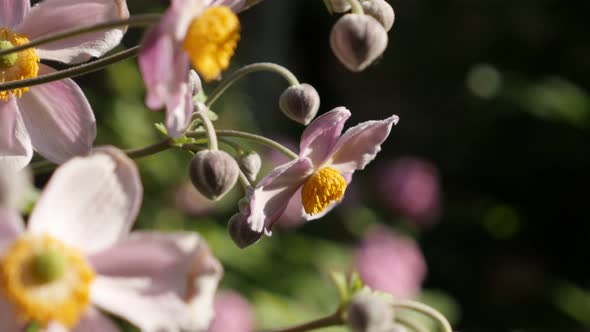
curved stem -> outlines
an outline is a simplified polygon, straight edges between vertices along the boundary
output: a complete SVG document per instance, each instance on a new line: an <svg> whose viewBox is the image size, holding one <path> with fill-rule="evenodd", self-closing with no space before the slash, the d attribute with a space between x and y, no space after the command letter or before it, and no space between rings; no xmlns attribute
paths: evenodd
<svg viewBox="0 0 590 332"><path fill-rule="evenodd" d="M194 114L202 121L208 140L208 146L209 150L214 150L212 151L218 150L218 144L215 129L211 121L206 114L207 108L200 109Z"/></svg>
<svg viewBox="0 0 590 332"><path fill-rule="evenodd" d="M282 153L291 159L295 159L299 156L286 147L279 143L275 141L262 136L245 132L234 130L216 130L216 134L220 137L233 137L240 138L252 141L260 144L265 145L278 151ZM184 134L189 137L200 138L205 136L205 132L188 132Z"/></svg>
<svg viewBox="0 0 590 332"><path fill-rule="evenodd" d="M274 72L280 75L288 81L290 85L298 85L299 82L293 73L284 67L273 63L263 62L247 65L242 67L233 73L220 83L208 97L205 103L206 106L210 107L221 95L226 90L234 83L243 77L251 73L261 71L269 71Z"/></svg>
<svg viewBox="0 0 590 332"><path fill-rule="evenodd" d="M159 142L140 148L124 150L125 153L131 158L135 158L135 159L144 157L149 156L168 149L172 147L172 138L167 138Z"/></svg>
<svg viewBox="0 0 590 332"><path fill-rule="evenodd" d="M395 300L392 305L394 307L408 309L418 312L430 317L438 323L441 328L443 332L453 332L452 328L450 324L446 318L438 311L431 307L421 303L415 301L407 300Z"/></svg>
<svg viewBox="0 0 590 332"><path fill-rule="evenodd" d="M335 313L325 317L306 323L290 327L285 328L281 328L265 331L268 332L298 332L309 331L311 330L340 325L344 323L342 319L340 311L335 312Z"/></svg>
<svg viewBox="0 0 590 332"><path fill-rule="evenodd" d="M396 317L396 321L405 326L411 329L416 332L429 332L429 330L421 324L420 323L410 319L402 317Z"/></svg>
<svg viewBox="0 0 590 332"><path fill-rule="evenodd" d="M6 82L7 83L0 83L0 91L10 90L25 87L29 87L63 79L79 76L85 74L99 70L105 67L118 62L134 57L138 54L139 46L136 46L131 48L100 59L92 62L76 66L63 70L29 79Z"/></svg>
<svg viewBox="0 0 590 332"><path fill-rule="evenodd" d="M0 50L0 56L49 43L84 34L126 26L149 26L159 21L162 15L158 14L143 14L133 16L126 19L111 21L76 29L69 30L35 39L25 44L2 50Z"/></svg>
<svg viewBox="0 0 590 332"><path fill-rule="evenodd" d="M348 1L352 8L351 7L351 12L357 14L364 15L364 11L362 6L359 0L348 0Z"/></svg>

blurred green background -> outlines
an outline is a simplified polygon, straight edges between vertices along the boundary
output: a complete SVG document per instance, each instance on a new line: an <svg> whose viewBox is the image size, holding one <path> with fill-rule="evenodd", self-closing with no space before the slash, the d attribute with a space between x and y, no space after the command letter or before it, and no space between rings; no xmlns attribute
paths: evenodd
<svg viewBox="0 0 590 332"><path fill-rule="evenodd" d="M447 314L458 331L590 331L590 230L587 210L590 184L590 95L590 46L588 17L590 2L582 0L391 0L397 19L389 35L389 47L380 61L362 73L348 73L332 54L328 41L330 29L339 16L328 14L321 0L267 0L241 15L242 37L229 72L251 62L272 61L290 68L302 82L313 84L322 96L320 114L338 106L347 106L353 114L347 125L397 114L401 118L376 160L356 176L344 203L326 217L295 228L276 227L272 236L243 251L234 247L225 226L243 192L239 188L212 206L186 193L187 164L191 157L184 151L170 151L138 160L146 193L137 227L167 230L183 229L199 231L226 268L222 288L239 291L253 304L259 328L284 326L316 318L334 311L338 295L330 285L329 270L351 270L355 250L366 231L375 225L384 225L417 240L428 268L420 298ZM143 104L144 90L135 61L126 61L103 71L77 79L91 101L99 123L97 144L112 144L124 148L144 146L160 139L152 123L163 121L163 113L148 112ZM270 73L259 73L247 77L228 91L213 109L220 117L215 126L257 132L296 145L303 128L284 117L278 109L278 97L287 83ZM436 203L426 221L391 204L406 192L385 180L394 172L391 167L402 157L427 163L432 175ZM127 0L131 13L161 12L167 5L166 1ZM127 47L137 44L143 32L134 28L124 39ZM210 92L215 84L205 85L205 92ZM428 194L417 189L417 199Z"/></svg>

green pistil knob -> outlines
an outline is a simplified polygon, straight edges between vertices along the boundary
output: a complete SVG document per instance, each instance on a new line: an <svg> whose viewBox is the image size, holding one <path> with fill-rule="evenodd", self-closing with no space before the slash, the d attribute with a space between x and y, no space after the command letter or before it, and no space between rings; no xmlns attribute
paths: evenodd
<svg viewBox="0 0 590 332"><path fill-rule="evenodd" d="M4 55L0 56L0 68L8 68L16 64L16 63L18 59L18 53L11 53ZM0 40L0 50L10 49L11 48L15 46L10 42L4 40Z"/></svg>
<svg viewBox="0 0 590 332"><path fill-rule="evenodd" d="M37 280L43 283L50 283L62 277L66 269L66 257L59 251L52 249L46 249L45 251L38 254L33 257L31 264L32 273Z"/></svg>

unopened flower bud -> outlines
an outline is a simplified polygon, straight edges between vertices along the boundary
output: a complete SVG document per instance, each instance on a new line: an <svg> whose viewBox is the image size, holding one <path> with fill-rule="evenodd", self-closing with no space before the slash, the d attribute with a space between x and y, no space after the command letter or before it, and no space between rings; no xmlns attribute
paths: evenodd
<svg viewBox="0 0 590 332"><path fill-rule="evenodd" d="M355 295L350 302L348 309L348 320L349 326L353 332L381 332L386 331L393 325L393 311L390 305L381 297L367 290L368 291L363 290Z"/></svg>
<svg viewBox="0 0 590 332"><path fill-rule="evenodd" d="M235 244L242 249L247 247L255 243L262 237L263 233L253 231L250 226L247 222L247 216L241 213L238 213L230 218L228 225L228 229L230 236Z"/></svg>
<svg viewBox="0 0 590 332"><path fill-rule="evenodd" d="M359 72L363 70L375 61L386 49L388 42L388 37L384 27L376 19L369 15L351 14L346 14L337 21L332 29L330 37L330 44L333 51L336 56L345 67L352 71Z"/></svg>
<svg viewBox="0 0 590 332"><path fill-rule="evenodd" d="M239 167L236 161L226 152L218 150L205 150L197 153L190 162L189 167L189 175L192 182L196 189L206 197L212 200L216 200L220 198L230 190L236 183L239 173Z"/></svg>
<svg viewBox="0 0 590 332"><path fill-rule="evenodd" d="M255 181L259 172L261 168L262 162L259 154L254 151L249 151L249 152L242 154L238 157L238 162L242 170L246 176L251 182Z"/></svg>
<svg viewBox="0 0 590 332"><path fill-rule="evenodd" d="M386 31L388 31L393 27L395 17L393 8L387 1L383 0L368 0L361 3L365 14L373 17L382 24Z"/></svg>
<svg viewBox="0 0 590 332"><path fill-rule="evenodd" d="M279 106L283 113L292 120L305 125L309 124L317 114L320 104L320 98L318 93L314 87L303 82L302 84L290 86L281 95L279 101Z"/></svg>
<svg viewBox="0 0 590 332"><path fill-rule="evenodd" d="M326 5L329 6L329 10L334 13L344 13L350 10L351 6L348 0L326 0Z"/></svg>

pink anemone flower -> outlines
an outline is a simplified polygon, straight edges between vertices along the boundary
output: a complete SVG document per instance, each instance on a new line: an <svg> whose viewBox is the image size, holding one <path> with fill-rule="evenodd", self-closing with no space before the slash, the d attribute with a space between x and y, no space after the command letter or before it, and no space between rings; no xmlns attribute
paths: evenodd
<svg viewBox="0 0 590 332"><path fill-rule="evenodd" d="M158 25L149 31L143 43L139 58L139 65L142 77L146 85L147 92L145 102L148 108L156 111L166 107L166 126L170 136L179 137L189 125L193 110L191 89L197 92L201 87L199 76L188 76L191 61L200 74L205 74L205 79L210 80L219 75L219 71L226 68L228 64L239 35L237 31L199 31L197 23L194 29L190 28L202 16L211 22L204 24L210 28L222 27L229 21L239 25L236 17L227 20L228 13L205 15L207 9L224 6L234 11L241 10L246 0L172 0L171 4ZM231 49L230 53L216 54L209 54L210 50ZM193 40L201 45L192 45L188 40ZM205 38L200 38L199 34L206 34ZM219 36L220 40L216 42L214 36ZM210 42L213 45L202 45Z"/></svg>
<svg viewBox="0 0 590 332"><path fill-rule="evenodd" d="M394 115L384 120L363 122L349 129L341 135L345 121L351 116L350 111L343 107L338 107L315 119L303 132L300 144L300 152L297 158L272 170L254 189L250 191L240 205L240 212L232 217L229 226L231 236L238 246L245 247L255 242L264 234L271 236L271 227L285 211L289 202L300 188L301 195L302 214L308 220L320 218L337 205L343 197L347 186L356 170L362 170L376 155L381 150L380 146L388 136L393 125L398 122L398 117Z"/></svg>
<svg viewBox="0 0 590 332"><path fill-rule="evenodd" d="M94 115L86 98L78 85L71 78L39 85L0 92L0 163L7 164L16 169L22 168L30 162L34 150L50 161L60 163L76 155L88 154L96 135L96 125ZM31 8L29 0L0 0L0 50L24 44L30 40L71 29L87 26L106 21L126 18L129 14L124 0L45 0ZM50 43L0 57L0 82L5 82L30 78L55 72L55 70L39 62L41 60L52 60L70 64L82 62L94 57L100 56L119 44L125 30L121 28L81 35L76 37Z"/></svg>
<svg viewBox="0 0 590 332"><path fill-rule="evenodd" d="M418 295L427 272L427 266L423 255L419 247L413 239L399 234L383 226L378 226L370 229L364 236L361 245L355 250L355 266L365 284L375 290L387 292L401 298L413 298Z"/></svg>
<svg viewBox="0 0 590 332"><path fill-rule="evenodd" d="M102 312L104 311L127 320L145 332L206 331L213 316L213 298L222 273L221 265L211 254L204 241L194 233L129 232L140 209L143 190L136 165L122 152L113 148L100 148L87 157L76 157L65 163L56 170L42 194L30 217L26 228L18 215L10 210L0 209L0 329L4 332L21 332L26 324L35 321L45 331L57 332L70 331L90 331L113 332L120 330Z"/></svg>

